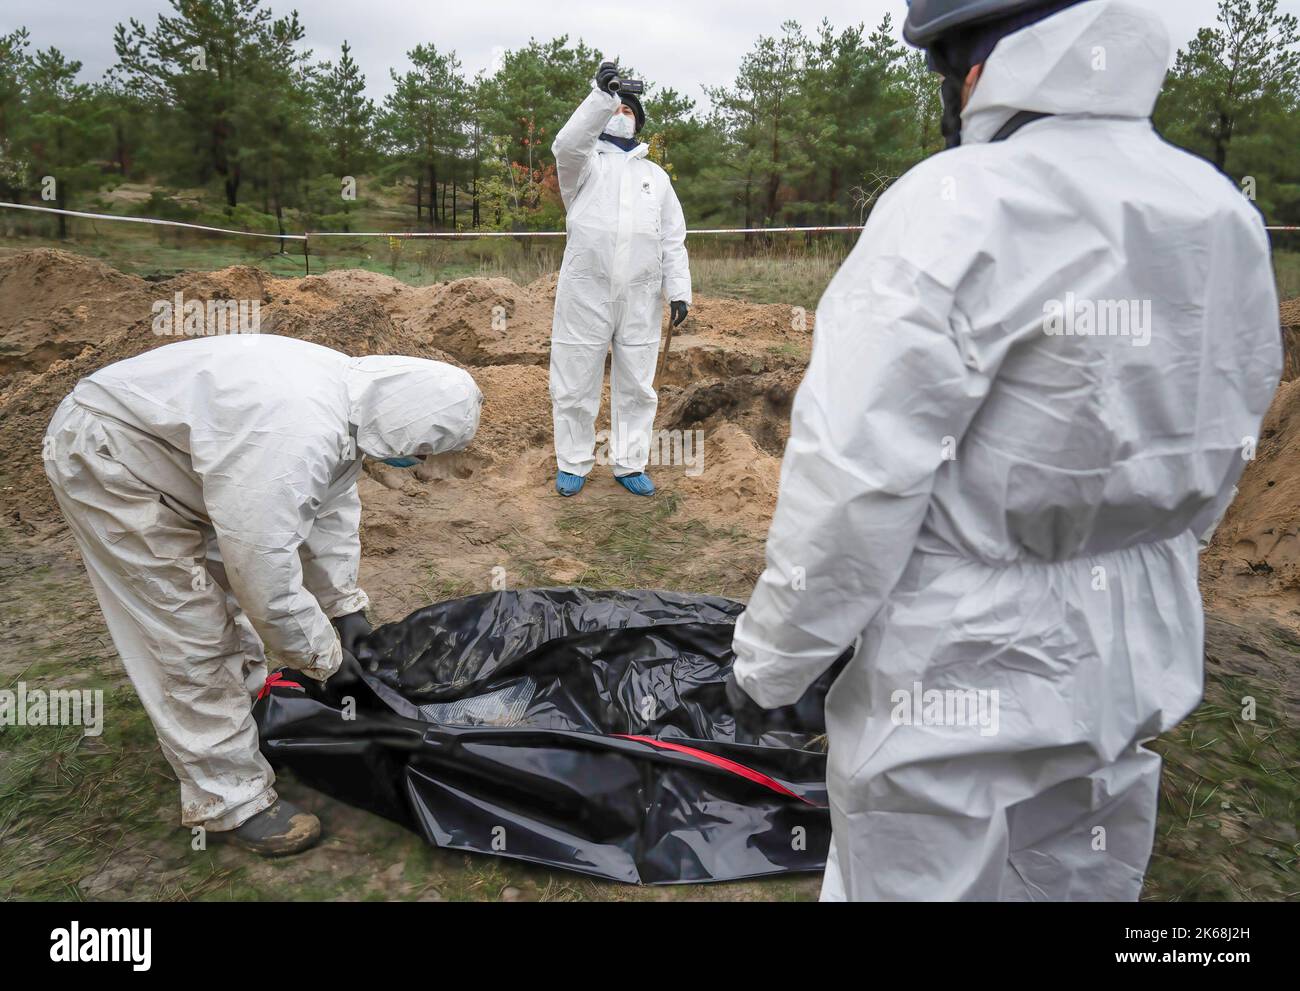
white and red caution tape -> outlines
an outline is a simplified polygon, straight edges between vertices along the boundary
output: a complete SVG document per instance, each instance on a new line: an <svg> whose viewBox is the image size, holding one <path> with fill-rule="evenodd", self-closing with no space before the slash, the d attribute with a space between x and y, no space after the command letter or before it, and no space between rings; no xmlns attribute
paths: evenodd
<svg viewBox="0 0 1300 991"><path fill-rule="evenodd" d="M278 234L243 231L167 220L65 210L33 205L0 202L0 208L46 213L87 219L123 222L179 228L227 235L307 242L316 238L451 239L508 238L560 238L568 236L562 231L518 231L394 232L364 232L314 231L301 234ZM761 235L787 233L850 233L865 230L861 225L845 226L795 226L756 228L708 228L687 230L687 235ZM1277 232L1300 232L1300 226L1267 226L1266 230Z"/></svg>
<svg viewBox="0 0 1300 991"><path fill-rule="evenodd" d="M278 234L266 234L258 232L239 231L167 220L101 214L3 202L1 208L38 212L90 219L115 221L182 228L215 233L287 240L306 241L306 235Z"/></svg>

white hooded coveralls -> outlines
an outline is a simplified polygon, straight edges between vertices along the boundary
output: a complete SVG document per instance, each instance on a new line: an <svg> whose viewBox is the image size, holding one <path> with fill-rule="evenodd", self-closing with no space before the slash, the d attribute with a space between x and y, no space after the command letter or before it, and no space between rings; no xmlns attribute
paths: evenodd
<svg viewBox="0 0 1300 991"><path fill-rule="evenodd" d="M553 145L561 193L567 214L567 245L558 284L553 325L550 380L558 470L585 477L595 465L595 421L600 405L605 359L612 342L610 459L617 477L640 473L647 465L657 402L653 381L659 351L664 300L691 303L691 282L685 242L686 222L671 181L662 168L646 159L648 148L644 143L629 153L599 138L620 104L617 96L594 89L559 133Z"/></svg>
<svg viewBox="0 0 1300 991"><path fill-rule="evenodd" d="M1002 40L988 60L964 116L963 145L916 166L880 200L859 243L820 301L811 366L797 396L764 572L734 635L737 682L764 707L793 703L851 645L858 649L828 696L829 788L834 839L823 898L912 900L1137 899L1153 842L1160 759L1143 745L1191 713L1202 694L1203 616L1198 584L1198 537L1222 517L1280 376L1281 352L1269 242L1259 214L1223 174L1160 139L1148 119L1168 65L1169 43L1159 16L1128 3L1098 1L1077 6ZM1021 109L1052 114L997 144L988 140Z"/></svg>
<svg viewBox="0 0 1300 991"><path fill-rule="evenodd" d="M339 669L343 650L329 620L363 610L369 601L358 585L360 505L357 489L363 454L383 458L441 453L466 447L476 431L483 396L467 372L438 362L402 357L352 358L326 348L282 336L232 335L171 344L105 368L80 381L52 418L46 439L45 469L85 564L113 640L181 785L182 823L231 830L275 802L274 774L260 753L249 695L267 676L263 644L288 666L322 682Z"/></svg>

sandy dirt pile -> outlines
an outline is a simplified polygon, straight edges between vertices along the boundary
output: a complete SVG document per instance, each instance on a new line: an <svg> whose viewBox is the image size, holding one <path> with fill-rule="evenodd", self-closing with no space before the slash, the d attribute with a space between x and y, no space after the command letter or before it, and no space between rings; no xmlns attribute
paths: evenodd
<svg viewBox="0 0 1300 991"><path fill-rule="evenodd" d="M1300 298L1284 301L1281 305L1281 319L1286 357L1283 380L1289 381L1300 377Z"/></svg>
<svg viewBox="0 0 1300 991"><path fill-rule="evenodd" d="M98 344L119 331L149 329L154 301L173 300L179 291L185 299L261 299L264 277L256 268L238 267L215 273L191 273L155 283L124 274L93 259L49 249L40 249L0 258L0 391L28 374L41 371L59 359L75 357L88 345Z"/></svg>
<svg viewBox="0 0 1300 991"><path fill-rule="evenodd" d="M139 317L145 284L93 260L42 249L0 259L0 387L24 373L39 371L61 358L74 356L84 348L133 323Z"/></svg>
<svg viewBox="0 0 1300 991"><path fill-rule="evenodd" d="M300 279L277 279L245 266L151 283L63 251L37 250L0 259L0 389L0 432L13 455L0 470L0 515L22 535L52 535L62 529L39 460L40 444L53 409L81 378L106 365L177 340L153 332L154 304L176 299L258 300L262 331L308 340L351 354L412 354L470 367L487 398L479 434L471 450L428 469L425 479L372 467L370 481L384 491L416 499L430 484L491 475L508 479L517 470L523 484L541 483L535 497L548 498L553 467L547 373L555 275L523 287L505 279L468 279L416 289L382 274L344 269ZM698 508L702 518L742 517L760 526L772 510L789 409L811 343L811 319L793 308L701 299L677 334L661 382L661 426L671 431L708 431L707 481L692 469L675 472L687 492L708 497ZM373 519L375 537L393 527Z"/></svg>
<svg viewBox="0 0 1300 991"><path fill-rule="evenodd" d="M1300 606L1300 378L1284 383L1262 429L1257 458L1247 467L1240 484L1240 494L1217 532L1203 562L1202 574L1207 590L1241 606L1248 600L1277 598L1287 612Z"/></svg>
<svg viewBox="0 0 1300 991"><path fill-rule="evenodd" d="M395 317L414 329L439 341L440 345L468 365L478 366L527 364L544 365L548 362L553 296L541 285L536 292L504 278L481 279L475 278L416 289L404 294L394 309Z"/></svg>

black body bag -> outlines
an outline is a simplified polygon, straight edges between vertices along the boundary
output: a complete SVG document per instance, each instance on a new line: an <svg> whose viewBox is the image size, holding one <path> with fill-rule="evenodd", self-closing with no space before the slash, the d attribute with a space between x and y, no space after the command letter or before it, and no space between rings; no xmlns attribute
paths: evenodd
<svg viewBox="0 0 1300 991"><path fill-rule="evenodd" d="M661 592L557 589L493 593L434 605L373 633L357 654L378 667L360 685L338 690L287 671L271 675L255 708L263 751L271 763L330 796L404 824L438 847L502 856L624 882L648 884L717 881L823 869L831 838L825 786L824 698L843 661L821 678L797 705L771 712L732 713L726 697L733 627L744 606L726 599Z"/></svg>

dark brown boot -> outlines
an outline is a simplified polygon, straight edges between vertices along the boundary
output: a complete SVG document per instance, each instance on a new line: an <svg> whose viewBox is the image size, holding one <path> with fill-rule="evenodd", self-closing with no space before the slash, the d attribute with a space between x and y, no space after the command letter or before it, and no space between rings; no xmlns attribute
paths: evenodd
<svg viewBox="0 0 1300 991"><path fill-rule="evenodd" d="M309 849L318 842L321 832L319 818L300 809L288 801L278 800L270 807L226 834L232 841L263 856L272 857L292 855Z"/></svg>

